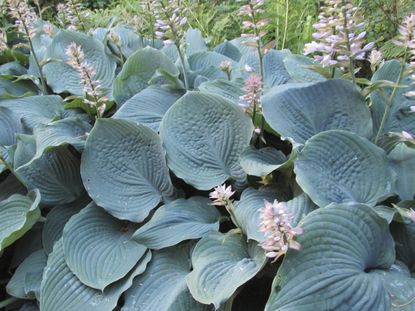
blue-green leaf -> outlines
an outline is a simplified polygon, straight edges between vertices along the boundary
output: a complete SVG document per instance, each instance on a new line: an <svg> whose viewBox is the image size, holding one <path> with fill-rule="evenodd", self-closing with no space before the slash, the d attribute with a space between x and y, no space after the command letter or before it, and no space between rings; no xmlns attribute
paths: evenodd
<svg viewBox="0 0 415 311"><path fill-rule="evenodd" d="M145 126L136 124L130 121L115 119L98 119L87 140L84 152L82 156L81 173L85 187L93 200L115 217L136 222L141 222L148 216L149 212L163 200L168 200L173 197L174 191L165 160L165 153L162 147L160 139L156 133Z"/></svg>
<svg viewBox="0 0 415 311"><path fill-rule="evenodd" d="M181 96L181 94L170 89L157 86L150 86L127 100L121 108L117 111L113 117L119 119L131 120L139 124L143 124L156 131L158 131L161 120L166 112Z"/></svg>
<svg viewBox="0 0 415 311"><path fill-rule="evenodd" d="M46 253L50 254L53 250L54 243L60 239L65 225L72 216L76 214L90 202L90 199L86 196L82 196L75 201L69 203L56 206L48 213L44 225L42 232L42 241L43 247Z"/></svg>
<svg viewBox="0 0 415 311"><path fill-rule="evenodd" d="M125 63L121 71L117 76L113 84L113 94L118 106L122 105L129 99L149 86L149 81L151 80L158 70L162 69L174 77L179 77L179 71L172 61L162 52L150 47L146 47L137 51L130 56Z"/></svg>
<svg viewBox="0 0 415 311"><path fill-rule="evenodd" d="M291 84L274 88L262 98L264 116L269 125L282 136L302 144L314 135L320 132L333 129L341 129L351 131L368 138L372 137L372 123L369 109L366 105L364 99L359 92L351 82L343 80L330 80L323 82L319 82L311 84Z"/></svg>
<svg viewBox="0 0 415 311"><path fill-rule="evenodd" d="M365 203L372 206L391 195L394 190L395 175L387 161L385 152L366 139L349 132L338 130L332 130L320 133L309 140L294 162L297 182L316 204L322 207L334 202L338 203L349 202Z"/></svg>
<svg viewBox="0 0 415 311"><path fill-rule="evenodd" d="M388 228L388 223L380 217L368 206L358 204L334 205L310 213L300 225L305 232L296 239L303 247L299 250L289 249L274 281L272 287L272 292L265 309L267 311L279 310L284 311L307 311L311 310L328 311L334 310L343 311L355 310L364 311L390 311L391 301L381 276L375 273L380 269L387 269L393 264L395 257L393 240Z"/></svg>
<svg viewBox="0 0 415 311"><path fill-rule="evenodd" d="M54 204L60 204L69 203L79 197L83 190L82 182L80 174L80 160L78 156L73 154L66 146L61 146L53 149L48 152L44 153L38 158L34 158L28 162L16 168L15 172L26 185L30 189L40 189L42 203L53 205Z"/></svg>
<svg viewBox="0 0 415 311"><path fill-rule="evenodd" d="M0 251L10 245L21 237L34 225L41 215L39 207L40 199L40 194L38 190L31 192L26 196L15 194L11 196L7 199L0 202Z"/></svg>
<svg viewBox="0 0 415 311"><path fill-rule="evenodd" d="M295 82L313 82L324 81L327 79L319 73L307 67L314 66L319 65L319 63L310 58L303 55L288 55L284 60L284 64L287 71L291 77Z"/></svg>
<svg viewBox="0 0 415 311"><path fill-rule="evenodd" d="M77 311L81 310L96 311L111 311L115 308L122 293L131 287L134 277L144 272L148 263L152 255L148 252L137 264L126 277L107 287L103 292L86 286L73 274L66 264L65 260L65 256L61 240L55 244L53 252L49 256L43 275L40 294L40 309L43 311Z"/></svg>
<svg viewBox="0 0 415 311"><path fill-rule="evenodd" d="M287 161L287 157L280 151L276 149L271 147L267 147L259 149L250 146L241 154L240 159L240 163L245 172L249 175L261 177L269 174L273 171L277 169Z"/></svg>
<svg viewBox="0 0 415 311"><path fill-rule="evenodd" d="M16 134L21 133L23 130L22 125L18 116L13 111L9 109L4 107L0 107L0 126L1 130L0 135L0 145L4 146L13 145L16 143Z"/></svg>
<svg viewBox="0 0 415 311"><path fill-rule="evenodd" d="M167 153L168 165L177 176L199 189L207 190L222 183L231 178L242 184L247 178L239 163L239 157L242 152L249 144L252 135L253 127L251 122L241 109L221 96L196 92L189 92L175 103L165 114L160 127L160 134Z"/></svg>
<svg viewBox="0 0 415 311"><path fill-rule="evenodd" d="M220 95L229 100L230 100L236 104L240 104L240 97L244 94L243 85L239 80L230 81L221 79L216 79L218 80L213 80L204 82L199 85L198 89L202 92Z"/></svg>
<svg viewBox="0 0 415 311"><path fill-rule="evenodd" d="M5 107L11 110L20 118L25 130L31 132L33 128L40 124L46 124L56 118L60 118L64 110L64 105L61 97L53 95L48 95L46 96L32 96L16 99L0 101L0 107Z"/></svg>
<svg viewBox="0 0 415 311"><path fill-rule="evenodd" d="M133 285L125 294L125 304L121 311L133 311L137 310L148 311L206 311L213 310L208 306L204 305L197 302L193 299L187 287L185 278L191 270L190 253L192 244L182 244L177 246L153 252L153 257L145 272L134 280Z"/></svg>
<svg viewBox="0 0 415 311"><path fill-rule="evenodd" d="M199 241L193 250L192 257L193 270L186 278L189 289L193 297L198 301L205 304L214 304L216 310L229 299L239 287L256 275L262 268L266 260L264 251L253 241L246 243L245 239L240 233L231 232L224 234L212 231Z"/></svg>
<svg viewBox="0 0 415 311"><path fill-rule="evenodd" d="M47 257L44 251L42 249L33 253L22 262L16 270L6 287L7 293L12 296L23 299L32 299L39 298L39 293L41 281L43 270L46 265Z"/></svg>
<svg viewBox="0 0 415 311"><path fill-rule="evenodd" d="M75 274L82 283L88 286L102 291L109 285L123 278L136 264L145 253L147 249L146 247L130 240L130 238L136 227L119 220L106 213L103 209L92 203L74 216L68 221L63 230L62 239L66 262L71 271Z"/></svg>
<svg viewBox="0 0 415 311"><path fill-rule="evenodd" d="M139 228L132 237L136 242L144 245L151 249L160 249L175 245L184 240L197 239L205 235L208 231L213 230L218 231L220 214L216 208L208 203L211 203L207 198L197 197L193 197L189 199L179 199L171 202L159 208L154 214L149 222Z"/></svg>

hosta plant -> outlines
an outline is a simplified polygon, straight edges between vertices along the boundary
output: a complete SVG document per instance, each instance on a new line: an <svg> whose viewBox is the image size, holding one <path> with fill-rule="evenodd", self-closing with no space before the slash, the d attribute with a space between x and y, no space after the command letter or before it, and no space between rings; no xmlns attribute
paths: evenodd
<svg viewBox="0 0 415 311"><path fill-rule="evenodd" d="M251 0L241 11L253 20L246 20L247 35L209 48L198 29L186 29L186 10L173 7L177 2L158 1L157 35L165 41L142 37L131 28L122 24L86 31L47 26L44 21L30 19L18 45L12 39L16 32L9 29L2 48L0 72L0 255L1 308L8 310L75 311L138 310L153 311L222 310L314 311L349 310L415 310L415 216L414 205L415 185L415 110L413 77L415 48L413 16L407 19L398 42L408 48L404 59L376 63L372 79L354 78L355 55L349 50L340 55L349 68L323 67L313 59L284 50L269 50L262 45L263 1ZM359 36L359 59L367 57L366 50ZM24 18L24 13L12 16L11 22Z"/></svg>

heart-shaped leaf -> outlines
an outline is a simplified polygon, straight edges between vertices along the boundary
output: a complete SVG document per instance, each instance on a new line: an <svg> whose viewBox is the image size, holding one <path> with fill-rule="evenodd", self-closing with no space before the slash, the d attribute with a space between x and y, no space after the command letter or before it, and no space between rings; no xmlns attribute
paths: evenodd
<svg viewBox="0 0 415 311"><path fill-rule="evenodd" d="M310 58L303 55L288 55L284 60L284 64L287 71L291 77L295 82L312 82L325 81L326 78L316 71L309 68L310 66L314 66L319 65L319 63Z"/></svg>
<svg viewBox="0 0 415 311"><path fill-rule="evenodd" d="M331 203L356 202L363 203L374 206L378 202L387 197L393 192L393 188L395 176L387 161L385 152L366 139L349 132L338 130L333 130L320 133L309 140L294 162L297 182L316 204L322 207Z"/></svg>
<svg viewBox="0 0 415 311"><path fill-rule="evenodd" d="M189 92L175 103L165 114L160 127L160 134L167 153L168 164L175 174L198 189L207 190L222 183L231 177L241 184L245 181L246 176L239 163L239 157L242 152L249 144L252 135L253 127L251 122L241 109L222 97L217 95L194 92Z"/></svg>
<svg viewBox="0 0 415 311"><path fill-rule="evenodd" d="M159 131L159 126L162 119L167 110L180 98L181 94L180 94L169 89L156 86L150 86L126 101L122 107L117 111L113 117L119 119L131 120L139 124L142 124L147 126L155 131Z"/></svg>
<svg viewBox="0 0 415 311"><path fill-rule="evenodd" d="M239 62L241 58L242 55L238 48L230 42L228 41L224 41L226 42L221 43L215 47L214 47L213 51L228 57L236 62Z"/></svg>
<svg viewBox="0 0 415 311"><path fill-rule="evenodd" d="M179 77L179 71L172 61L162 52L150 47L146 47L146 48L138 50L129 57L122 68L121 72L117 76L113 84L113 94L118 106L122 106L126 101L149 86L149 82L160 68L174 77Z"/></svg>
<svg viewBox="0 0 415 311"><path fill-rule="evenodd" d="M85 55L84 59L89 65L95 69L96 73L92 78L95 80L99 80L101 87L107 95L111 93L111 86L115 75L116 63L113 58L106 54L104 46L101 42L94 38L85 34L77 32L64 30L60 30L54 37L51 43L47 48L46 54L46 58L58 59L62 61L48 62L43 68L43 72L46 77L48 85L53 89L54 93L68 92L80 96L84 95L83 87L80 75L73 67L66 63L68 57L65 52L66 48L73 42L80 46Z"/></svg>
<svg viewBox="0 0 415 311"><path fill-rule="evenodd" d="M301 226L304 230L303 234L298 236L297 240L303 247L299 250L288 250L283 262L279 269L272 286L272 292L265 310L298 311L319 310L323 311L336 310L384 311L390 310L391 302L381 276L375 273L378 269L387 269L393 264L395 257L393 240L388 228L388 223L380 217L368 206L359 204L351 205L334 205L314 211L307 216Z"/></svg>
<svg viewBox="0 0 415 311"><path fill-rule="evenodd" d="M62 239L66 262L71 271L76 275L81 282L90 287L98 289L102 291L109 285L124 277L136 264L145 253L148 248L129 239L134 231L135 227L129 224L115 218L108 214L101 208L92 203L74 216L68 221L63 230Z"/></svg>
<svg viewBox="0 0 415 311"><path fill-rule="evenodd" d="M223 79L216 79L218 80L206 81L199 85L198 89L202 92L220 95L236 104L239 104L240 98L244 93L243 88L243 84L239 80L233 81L221 80Z"/></svg>
<svg viewBox="0 0 415 311"><path fill-rule="evenodd" d="M184 240L197 239L205 235L208 231L213 230L218 231L220 214L216 208L210 204L210 199L199 197L193 197L189 199L179 199L166 204L158 209L154 214L149 222L139 228L131 238L137 242L144 245L151 249L160 249L175 245Z"/></svg>
<svg viewBox="0 0 415 311"><path fill-rule="evenodd" d="M246 243L245 239L241 234L232 232L225 234L212 231L200 240L195 247L192 254L193 271L186 278L189 289L193 297L198 301L205 304L214 304L216 310L231 297L238 288L257 274L262 268L265 263L265 252L253 241Z"/></svg>
<svg viewBox="0 0 415 311"><path fill-rule="evenodd" d="M391 228L392 233L395 240L395 246L397 259L405 263L409 268L412 273L415 273L415 245L413 242L415 238L415 222L411 221L408 223L392 223Z"/></svg>
<svg viewBox="0 0 415 311"><path fill-rule="evenodd" d="M185 278L191 270L190 257L190 253L192 244L182 244L173 248L169 248L153 252L153 257L145 272L134 280L133 285L125 294L125 304L121 311L133 311L137 310L154 311L169 311L178 310L207 311L212 310L209 306L201 304L193 299L187 287Z"/></svg>
<svg viewBox="0 0 415 311"><path fill-rule="evenodd" d="M41 215L39 210L40 194L38 190L34 190L26 196L15 194L11 196L7 199L0 202L0 251L10 245L21 237L34 225Z"/></svg>
<svg viewBox="0 0 415 311"><path fill-rule="evenodd" d="M84 184L91 198L100 206L119 219L125 219L135 222L140 222L144 220L152 209L158 205L160 201L172 198L174 191L166 164L160 139L155 132L143 125L138 125L130 121L115 119L98 119L87 140L84 152L82 156L81 173Z"/></svg>
<svg viewBox="0 0 415 311"><path fill-rule="evenodd" d="M144 272L148 263L152 257L149 251L124 278L106 288L103 292L86 286L82 283L77 278L66 265L64 252L61 240L55 243L53 252L49 255L46 267L44 271L41 285L40 298L40 309L43 311L77 311L81 310L96 311L112 311L116 306L119 298L124 291L131 287L134 277Z"/></svg>
<svg viewBox="0 0 415 311"><path fill-rule="evenodd" d="M12 296L23 299L32 299L39 298L39 293L41 281L43 270L46 265L47 257L44 251L42 249L33 253L22 262L17 269L8 283L6 287L7 293Z"/></svg>
<svg viewBox="0 0 415 311"><path fill-rule="evenodd" d="M289 138L297 143L302 144L314 135L320 132L333 129L341 129L351 131L368 138L372 137L372 123L369 109L366 105L363 97L351 82L343 80L329 80L310 84L289 84L285 86L275 88L265 95L262 99L264 117L270 126L282 136Z"/></svg>

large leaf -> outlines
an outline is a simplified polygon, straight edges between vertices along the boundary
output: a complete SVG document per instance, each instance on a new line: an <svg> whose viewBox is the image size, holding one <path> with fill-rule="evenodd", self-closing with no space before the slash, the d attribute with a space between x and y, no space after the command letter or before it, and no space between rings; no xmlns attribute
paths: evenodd
<svg viewBox="0 0 415 311"><path fill-rule="evenodd" d="M60 120L44 125L40 125L34 130L34 134L36 141L36 157L39 157L44 151L48 151L53 147L64 145L71 145L80 152L82 153L87 135L91 129L90 124L78 118L68 118L66 119Z"/></svg>
<svg viewBox="0 0 415 311"><path fill-rule="evenodd" d="M68 221L63 230L62 239L66 262L71 271L77 276L80 281L86 285L103 291L109 285L124 277L136 264L146 251L146 247L130 240L131 235L136 227L115 218L108 214L101 208L92 203L74 216Z"/></svg>
<svg viewBox="0 0 415 311"><path fill-rule="evenodd" d="M68 57L65 53L66 48L73 42L79 45L84 53L86 62L95 69L96 73L92 78L99 81L102 88L106 94L110 94L111 86L115 75L116 63L113 58L106 54L103 43L92 37L82 33L64 30L60 30L54 37L46 52L46 58L52 58L62 60L48 63L43 67L43 71L46 77L48 85L53 89L54 93L68 92L81 97L84 93L79 72L66 63Z"/></svg>
<svg viewBox="0 0 415 311"><path fill-rule="evenodd" d="M138 229L134 234L132 239L139 243L144 245L152 249L159 249L175 245L184 240L197 239L205 235L208 231L213 230L218 231L219 227L219 220L220 214L216 208L208 203L211 203L207 198L197 197L193 197L187 200L183 199L179 199L169 203L161 207L155 212L150 221Z"/></svg>
<svg viewBox="0 0 415 311"><path fill-rule="evenodd" d="M292 54L287 50L275 51L277 50L269 50L265 56L263 61L264 71L264 83L266 87L270 88L274 86L284 84L288 82L290 78L290 76L285 68L283 60L288 56Z"/></svg>
<svg viewBox="0 0 415 311"><path fill-rule="evenodd" d="M396 183L396 191L399 196L402 200L409 200L414 198L415 192L415 174L413 174L415 170L415 148L408 146L404 143L400 143L388 154L388 158L394 170L398 176Z"/></svg>
<svg viewBox="0 0 415 311"><path fill-rule="evenodd" d="M9 295L19 298L24 299L34 299L39 297L39 293L41 281L43 270L46 265L47 257L44 251L42 249L33 253L22 262L17 269L8 283L6 289Z"/></svg>
<svg viewBox="0 0 415 311"><path fill-rule="evenodd" d="M43 275L40 294L40 309L43 311L77 311L81 310L96 311L112 311L116 306L120 295L131 286L135 276L144 272L148 263L152 257L149 252L142 258L128 275L119 281L106 288L103 292L89 287L80 282L67 266L65 260L63 247L60 239L55 245L53 251L50 255L45 269Z"/></svg>
<svg viewBox="0 0 415 311"><path fill-rule="evenodd" d="M190 29L186 32L185 37L185 41L188 45L186 49L186 54L189 56L193 54L207 50L206 42L203 37L200 30L196 29Z"/></svg>
<svg viewBox="0 0 415 311"><path fill-rule="evenodd" d="M127 100L135 95L149 86L149 82L153 77L157 71L161 69L166 72L175 77L179 77L179 71L172 61L163 53L151 47L146 47L135 52L128 58L121 71L113 82L113 94L118 106L123 105Z"/></svg>
<svg viewBox="0 0 415 311"><path fill-rule="evenodd" d="M52 252L53 250L54 243L60 239L65 225L72 216L76 214L90 202L90 199L86 196L82 196L75 201L69 203L56 206L48 213L44 225L42 232L42 242L44 250L48 254Z"/></svg>
<svg viewBox="0 0 415 311"><path fill-rule="evenodd" d="M409 75L401 81L400 85L397 89L391 103L391 109L386 120L382 133L406 131L410 133L415 133L415 115L409 108L415 104L412 99L403 95L407 92L415 90L415 87ZM382 88L373 92L370 97L372 102L372 112L375 134L378 130L386 107L394 88ZM380 69L376 71L372 78L372 82L374 82L385 80L395 83L398 81L401 65L398 60L392 60L386 62Z"/></svg>
<svg viewBox="0 0 415 311"><path fill-rule="evenodd" d="M303 234L298 236L297 240L302 246L301 250L289 250L286 255L272 286L272 292L265 309L267 311L279 310L284 311L307 311L311 310L328 311L334 310L343 311L355 310L364 311L385 311L390 310L391 301L381 276L375 273L378 269L387 269L393 264L395 257L393 240L389 232L387 222L376 214L371 208L365 205L356 204L354 205L335 205L317 210L307 216L301 226L304 230Z"/></svg>
<svg viewBox="0 0 415 311"><path fill-rule="evenodd" d="M370 112L359 92L351 82L343 80L330 80L323 82L319 82L312 84L290 84L285 87L276 87L264 96L262 100L264 116L269 125L282 136L289 138L298 143L303 143L314 135L320 132L333 129L341 129L351 131L368 138L372 137L372 125Z"/></svg>
<svg viewBox="0 0 415 311"><path fill-rule="evenodd" d="M228 41L226 41L216 46L213 50L214 51L228 57L237 62L239 62L242 55L238 48L230 42Z"/></svg>
<svg viewBox="0 0 415 311"><path fill-rule="evenodd" d="M161 120L168 109L180 98L181 94L169 89L156 86L150 86L126 101L122 107L117 111L113 117L119 119L124 119L133 121L137 123L145 125L158 132Z"/></svg>
<svg viewBox="0 0 415 311"><path fill-rule="evenodd" d="M15 194L11 196L7 199L0 202L0 251L14 242L25 234L36 222L41 215L39 210L40 194L38 190L31 192L26 196Z"/></svg>
<svg viewBox="0 0 415 311"><path fill-rule="evenodd" d="M241 109L222 97L217 95L194 92L189 92L175 103L165 114L160 127L160 133L167 152L168 165L178 177L182 178L188 183L199 189L207 190L222 183L231 177L242 184L245 180L246 176L239 163L239 157L242 152L249 144L252 135L253 127L251 122Z"/></svg>
<svg viewBox="0 0 415 311"><path fill-rule="evenodd" d="M204 305L197 302L193 299L187 287L185 278L190 271L191 267L190 258L191 244L181 244L181 245L154 252L153 257L145 272L134 280L133 285L125 294L125 304L121 311L133 311L137 310L148 311L207 311L212 309L208 306Z"/></svg>
<svg viewBox="0 0 415 311"><path fill-rule="evenodd" d="M331 203L356 202L373 205L389 196L393 193L395 175L389 165L384 151L366 139L349 132L338 130L331 130L319 134L310 139L296 159L294 168L297 182L316 204L322 207Z"/></svg>
<svg viewBox="0 0 415 311"><path fill-rule="evenodd" d="M269 174L273 171L279 168L283 163L287 161L286 155L280 151L270 147L266 147L261 149L257 149L251 146L250 146L241 154L240 159L240 163L245 172L249 175L261 177Z"/></svg>
<svg viewBox="0 0 415 311"><path fill-rule="evenodd" d="M266 260L264 251L254 242L246 243L245 239L241 234L231 232L224 234L212 231L198 242L192 254L193 271L187 277L187 283L190 291L195 299L204 304L214 304L216 310L231 297L238 288L257 274L264 265Z"/></svg>
<svg viewBox="0 0 415 311"><path fill-rule="evenodd" d="M61 146L42 154L39 158L35 158L14 170L20 179L24 181L28 189L33 189L38 188L42 196L42 203L53 205L54 204L60 204L69 203L79 197L83 190L80 174L80 159L75 155L65 146Z"/></svg>
<svg viewBox="0 0 415 311"><path fill-rule="evenodd" d="M14 145L16 142L16 134L23 131L22 125L19 118L13 111L9 109L4 107L0 107L0 126L1 130L0 135L0 146L3 145L3 146Z"/></svg>
<svg viewBox="0 0 415 311"><path fill-rule="evenodd" d="M113 119L100 119L96 123L87 140L84 152L82 156L81 172L85 187L93 200L111 214L120 219L127 219L131 221L140 222L144 220L152 209L158 205L161 200L169 199L174 195L174 191L164 157L164 152L158 135L146 126L136 124L130 121Z"/></svg>
<svg viewBox="0 0 415 311"><path fill-rule="evenodd" d="M40 124L46 124L52 120L61 117L64 109L64 105L61 97L53 95L46 96L33 96L15 99L0 101L0 107L5 107L11 110L20 118L25 129L29 131L32 131L34 127Z"/></svg>

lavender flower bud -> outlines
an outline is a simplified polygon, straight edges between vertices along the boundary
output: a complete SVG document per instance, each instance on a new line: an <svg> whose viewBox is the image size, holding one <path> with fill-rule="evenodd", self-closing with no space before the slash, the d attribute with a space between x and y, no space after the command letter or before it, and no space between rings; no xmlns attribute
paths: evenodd
<svg viewBox="0 0 415 311"><path fill-rule="evenodd" d="M35 29L34 23L38 18L32 7L28 5L27 1L19 0L8 0L9 15L15 20L15 24L18 28L19 32L24 33L30 38L34 36L36 32L36 27Z"/></svg>
<svg viewBox="0 0 415 311"><path fill-rule="evenodd" d="M212 201L213 199L212 205L221 206L226 206L232 203L233 199L232 201L231 196L236 192L232 191L232 186L225 187L227 186L224 184L214 188L214 191L213 191L209 193L209 197Z"/></svg>

